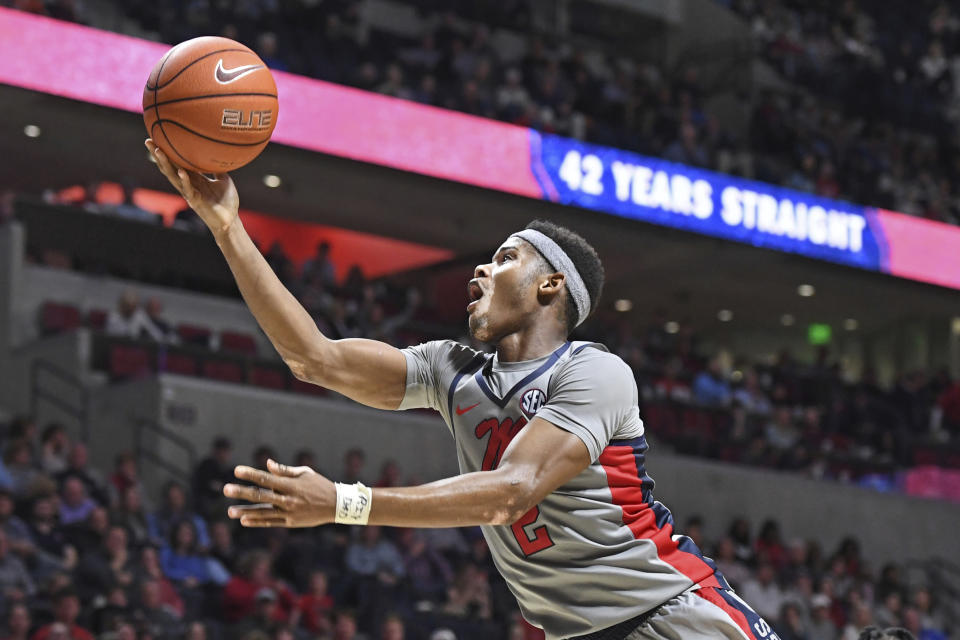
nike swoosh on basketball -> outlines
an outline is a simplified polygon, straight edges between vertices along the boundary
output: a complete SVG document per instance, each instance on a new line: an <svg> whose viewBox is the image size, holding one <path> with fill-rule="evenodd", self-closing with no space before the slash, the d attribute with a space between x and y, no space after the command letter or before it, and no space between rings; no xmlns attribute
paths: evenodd
<svg viewBox="0 0 960 640"><path fill-rule="evenodd" d="M475 404L470 406L463 409L461 409L459 405L457 405L456 410L457 415L462 415L476 407L480 404L479 402Z"/></svg>
<svg viewBox="0 0 960 640"><path fill-rule="evenodd" d="M231 69L224 68L222 59L219 59L215 70L215 79L222 84L227 84L237 80L242 77L260 69L265 68L265 65L261 64L242 65Z"/></svg>

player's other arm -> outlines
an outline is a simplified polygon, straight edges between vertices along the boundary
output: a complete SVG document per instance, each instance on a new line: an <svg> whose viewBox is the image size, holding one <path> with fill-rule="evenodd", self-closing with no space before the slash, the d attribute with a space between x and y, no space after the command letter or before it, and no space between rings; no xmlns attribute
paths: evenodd
<svg viewBox="0 0 960 640"><path fill-rule="evenodd" d="M580 438L540 418L534 418L513 440L507 448L497 469L465 474L414 487L377 488L373 491L368 524L405 527L443 527L510 524L517 521L549 494L584 470L590 463L590 453ZM224 492L227 496L261 504L229 507L228 515L246 526L304 527L334 522L337 497L334 483L306 467L291 468L271 462L266 472L246 467L237 467L236 476L260 486L227 485Z"/></svg>
<svg viewBox="0 0 960 640"><path fill-rule="evenodd" d="M404 395L406 380L406 362L400 350L384 343L362 339L332 340L322 334L309 314L279 280L246 232L238 217L239 199L232 181L226 174L218 175L215 181L177 167L148 139L146 145L156 158L161 171L208 226L227 261L243 297L257 321L281 356L297 378L328 388L369 406L385 409L397 409Z"/></svg>

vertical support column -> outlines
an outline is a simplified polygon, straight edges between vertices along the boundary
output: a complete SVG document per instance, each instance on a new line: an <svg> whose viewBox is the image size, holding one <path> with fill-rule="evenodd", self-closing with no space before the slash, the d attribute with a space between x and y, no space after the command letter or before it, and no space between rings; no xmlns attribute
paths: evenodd
<svg viewBox="0 0 960 640"><path fill-rule="evenodd" d="M16 301L20 299L20 288L22 284L22 271L24 260L25 229L19 221L12 221L0 227L0 354L5 354L14 345L16 321L15 316Z"/></svg>

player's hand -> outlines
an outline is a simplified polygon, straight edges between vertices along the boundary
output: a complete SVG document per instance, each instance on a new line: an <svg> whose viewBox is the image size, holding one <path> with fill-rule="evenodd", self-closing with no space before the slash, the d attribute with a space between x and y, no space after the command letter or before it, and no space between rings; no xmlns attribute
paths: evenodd
<svg viewBox="0 0 960 640"><path fill-rule="evenodd" d="M178 167L159 149L152 139L148 138L145 142L146 147L155 158L159 169L210 229L216 235L226 232L238 217L239 197L232 179L226 174L217 174L212 178Z"/></svg>
<svg viewBox="0 0 960 640"><path fill-rule="evenodd" d="M334 483L307 466L291 467L269 460L267 472L242 465L235 468L234 474L238 479L253 483L258 486L231 484L224 485L223 493L226 497L244 500L254 504L228 507L228 517L239 520L244 527L309 527L333 522L336 503L336 489Z"/></svg>

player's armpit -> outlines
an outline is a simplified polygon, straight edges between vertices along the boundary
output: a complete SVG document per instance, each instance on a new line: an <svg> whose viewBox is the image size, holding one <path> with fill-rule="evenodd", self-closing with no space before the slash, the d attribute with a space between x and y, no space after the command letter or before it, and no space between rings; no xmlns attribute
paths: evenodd
<svg viewBox="0 0 960 640"><path fill-rule="evenodd" d="M579 437L543 419L535 417L514 438L505 451L498 467L498 472L507 474L516 491L512 492L512 522L517 519L559 487L578 475L591 464L591 459L587 447Z"/></svg>
<svg viewBox="0 0 960 640"><path fill-rule="evenodd" d="M368 406L390 410L397 409L403 399L406 388L407 365L405 358L400 350L386 343L365 339L328 340L324 348L314 357L304 363L303 371L297 377L332 390Z"/></svg>

